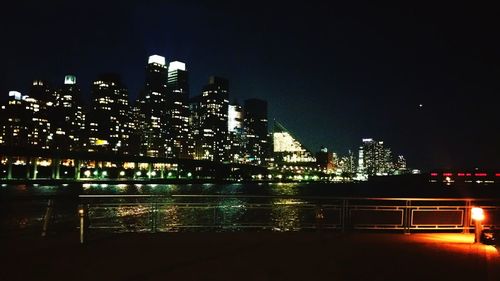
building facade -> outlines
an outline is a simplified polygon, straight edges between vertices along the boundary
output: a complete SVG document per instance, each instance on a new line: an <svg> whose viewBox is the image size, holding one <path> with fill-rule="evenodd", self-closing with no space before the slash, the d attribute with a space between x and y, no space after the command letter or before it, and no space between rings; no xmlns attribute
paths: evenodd
<svg viewBox="0 0 500 281"><path fill-rule="evenodd" d="M244 102L245 119L245 123L248 145L247 156L248 162L258 165L265 165L270 151L269 146L268 135L267 102L260 99L249 99Z"/></svg>
<svg viewBox="0 0 500 281"><path fill-rule="evenodd" d="M193 141L193 137L189 129L189 119L190 115L189 108L189 91L188 74L185 63L177 61L169 62L168 70L167 89L167 110L166 115L167 119L166 124L168 124L167 140L168 152L166 156L176 158L193 158L194 148Z"/></svg>
<svg viewBox="0 0 500 281"><path fill-rule="evenodd" d="M93 82L91 90L92 106L92 111L88 118L88 140L87 151L103 151L129 154L130 122L130 109L128 101L128 91L122 82L120 76L116 74L105 74L100 76Z"/></svg>
<svg viewBox="0 0 500 281"><path fill-rule="evenodd" d="M203 88L201 96L192 100L199 103L191 106L194 111L193 124L196 126L193 131L197 133L194 137L195 145L195 159L201 159L219 162L225 162L229 161L229 152L228 129L229 81L223 78L213 76L209 78L209 83Z"/></svg>

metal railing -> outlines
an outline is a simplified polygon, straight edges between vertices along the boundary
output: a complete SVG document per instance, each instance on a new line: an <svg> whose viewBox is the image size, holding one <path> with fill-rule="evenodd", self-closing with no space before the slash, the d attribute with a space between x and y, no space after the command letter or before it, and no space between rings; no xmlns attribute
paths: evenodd
<svg viewBox="0 0 500 281"><path fill-rule="evenodd" d="M408 233L418 231L459 231L468 232L473 226L469 210L474 206L480 206L485 210L486 220L482 223L487 227L496 227L500 225L500 200L443 198L390 198L316 197L238 195L80 195L80 213L82 241L84 233L83 229L103 230L125 232L175 232L196 229L200 230L233 231L248 229L265 229L277 231L292 231L318 229L347 230L393 230Z"/></svg>

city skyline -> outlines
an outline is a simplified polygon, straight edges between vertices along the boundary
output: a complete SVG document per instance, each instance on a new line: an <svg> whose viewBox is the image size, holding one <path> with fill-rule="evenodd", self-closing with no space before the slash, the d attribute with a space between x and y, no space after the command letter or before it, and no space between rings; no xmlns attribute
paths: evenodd
<svg viewBox="0 0 500 281"><path fill-rule="evenodd" d="M304 7L270 5L257 22L252 14L258 7L250 6L247 12L228 3L211 6L205 4L180 4L125 5L119 7L113 3L101 4L101 12L92 12L91 6L60 4L36 4L24 7L14 4L2 20L6 28L2 37L17 44L3 46L1 56L9 70L0 80L1 99L6 100L8 90L21 90L34 79L43 78L59 85L56 78L72 72L80 79L86 101L90 99L90 83L99 73L112 71L122 74L133 101L138 96L144 80L144 58L153 53L164 55L170 60L185 61L192 72L191 96L199 94L209 74L218 74L231 80L231 95L240 101L252 97L269 101L269 119L282 120L310 149L317 150L323 145L342 154L355 149L360 139L368 137L382 139L406 156L411 166L427 168L455 166L498 166L496 143L498 136L493 104L484 102L498 87L491 82L499 73L490 60L498 53L484 46L493 39L482 37L490 30L481 28L490 18L484 17L478 22L478 11L453 5L451 22L447 23L438 16L446 7L438 7L430 12L421 7L385 7L365 6L359 11L348 5L322 4L323 11L308 5ZM462 29L466 24L459 21L460 16L471 13L473 25L467 29ZM83 23L87 12L95 16L95 23ZM231 44L216 43L221 39L227 39ZM161 14L168 10L169 17L162 19ZM374 43L369 48L364 45L369 42ZM118 17L120 24L112 24ZM374 26L367 27L371 19ZM190 21L182 20L184 14ZM170 20L171 25L162 25ZM36 22L39 28L31 27ZM206 25L200 23L207 18Z"/></svg>

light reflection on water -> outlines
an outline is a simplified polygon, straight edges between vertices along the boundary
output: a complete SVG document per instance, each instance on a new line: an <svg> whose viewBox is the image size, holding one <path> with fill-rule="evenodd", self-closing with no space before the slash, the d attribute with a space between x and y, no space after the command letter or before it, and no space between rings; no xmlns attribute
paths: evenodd
<svg viewBox="0 0 500 281"><path fill-rule="evenodd" d="M12 186L15 193L37 195L41 194L54 195L59 195L63 192L75 192L73 199L63 209L56 198L54 211L62 213L62 217L75 219L76 210L81 202L77 197L78 194L142 195L146 194L161 195L165 197L141 198L113 198L97 199L87 202L90 227L115 231L137 232L146 231L163 231L176 232L197 229L197 230L236 231L247 229L248 227L278 231L296 231L313 222L307 221L311 216L304 216L303 213L312 211L304 206L308 203L295 199L290 199L267 197L245 197L239 195L253 195L288 196L299 195L300 191L297 184L245 184L239 183L227 184L104 184L93 183L62 187L62 185L20 185ZM10 210L12 220L10 224L17 224L25 226L27 221L34 225L41 225L46 209L46 198L42 199L33 199L33 205L37 208L16 209L14 212ZM183 195L226 195L221 197L169 197L176 194Z"/></svg>
<svg viewBox="0 0 500 281"><path fill-rule="evenodd" d="M230 197L226 195L243 195L248 194L249 188L257 189L259 193L276 196L281 195L289 196L298 194L297 184L276 184L272 185L256 184L250 186L239 183L221 185L206 183L200 184L178 185L174 184L162 185L157 184L111 185L87 186L84 190L84 194L146 194L167 195L184 194L207 195L220 194L224 197L174 197L123 199L108 199L106 203L92 204L89 211L92 220L91 225L97 228L106 227L117 229L121 231L161 231L176 232L191 229L207 230L211 229L228 231L245 229L249 227L270 229L276 231L289 231L300 230L301 226L300 208L306 203L299 200L267 197Z"/></svg>

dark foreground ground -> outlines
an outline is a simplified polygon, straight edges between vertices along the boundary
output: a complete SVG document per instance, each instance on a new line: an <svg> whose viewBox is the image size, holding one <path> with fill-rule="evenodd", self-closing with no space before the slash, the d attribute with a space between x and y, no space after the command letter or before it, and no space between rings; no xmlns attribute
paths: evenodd
<svg viewBox="0 0 500 281"><path fill-rule="evenodd" d="M78 234L45 238L1 237L1 261L0 280L163 280L453 280L500 280L500 257L496 247L471 243L474 236L463 234L412 234L326 233L303 233L240 232L236 233L174 233L152 234L112 234L91 237L85 245L78 245Z"/></svg>

